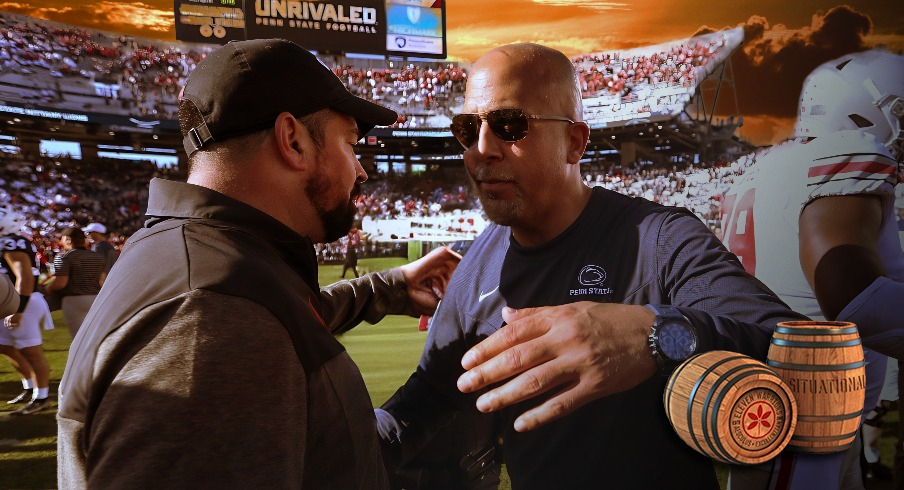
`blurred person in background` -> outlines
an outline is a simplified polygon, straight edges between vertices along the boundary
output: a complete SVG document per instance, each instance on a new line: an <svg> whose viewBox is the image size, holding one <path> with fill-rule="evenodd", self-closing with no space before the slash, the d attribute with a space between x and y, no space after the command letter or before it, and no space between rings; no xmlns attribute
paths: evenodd
<svg viewBox="0 0 904 490"><path fill-rule="evenodd" d="M20 302L19 295L15 288L15 284L11 282L11 281L7 275L0 275L0 317L4 318L12 315L16 313Z"/></svg>
<svg viewBox="0 0 904 490"><path fill-rule="evenodd" d="M358 258L357 249L361 241L360 232L357 227L353 227L349 232L347 236L346 255L342 271L341 278L344 278L347 270L351 269L355 278L359 277L357 266Z"/></svg>
<svg viewBox="0 0 904 490"><path fill-rule="evenodd" d="M61 232L60 243L63 251L54 257L54 277L45 287L50 292L59 292L62 296L61 307L66 324L71 336L75 337L97 295L106 276L104 256L87 248L86 237L80 227L67 227Z"/></svg>
<svg viewBox="0 0 904 490"><path fill-rule="evenodd" d="M724 242L740 258L745 268L777 293L794 310L816 320L845 321L857 324L866 360L866 400L861 410L864 415L877 406L886 371L886 357L904 358L904 261L894 209L895 191L900 166L904 158L904 57L882 50L871 50L842 56L818 66L805 80L800 99L800 111L792 139L756 156L756 160L725 194L722 207ZM862 440L859 435L847 450L831 454L806 454L787 450L771 461L757 465L732 467L730 481L732 490L789 489L861 489L864 485L860 462Z"/></svg>
<svg viewBox="0 0 904 490"><path fill-rule="evenodd" d="M118 258L119 253L107 239L107 230L106 226L100 223L92 222L85 227L84 231L91 245L91 250L104 256L104 266L103 271L105 275L109 273Z"/></svg>
<svg viewBox="0 0 904 490"><path fill-rule="evenodd" d="M7 403L25 405L11 413L11 415L28 415L40 412L50 407L49 394L49 366L44 355L41 328L53 328L50 312L42 294L37 291L38 266L36 260L36 246L20 234L23 221L11 207L0 205L0 274L6 275L15 285L15 291L19 297L17 309L4 319L4 324L0 331L0 353L7 357L20 376L25 391Z"/></svg>

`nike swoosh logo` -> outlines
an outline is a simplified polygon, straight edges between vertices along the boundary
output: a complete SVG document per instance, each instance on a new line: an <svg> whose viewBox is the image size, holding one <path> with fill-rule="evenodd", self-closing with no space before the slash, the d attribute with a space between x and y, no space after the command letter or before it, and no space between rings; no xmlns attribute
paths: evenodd
<svg viewBox="0 0 904 490"><path fill-rule="evenodd" d="M497 284L497 287L490 291L486 293L482 294L480 294L478 298L478 302L482 302L486 297L492 294L498 290L499 286Z"/></svg>

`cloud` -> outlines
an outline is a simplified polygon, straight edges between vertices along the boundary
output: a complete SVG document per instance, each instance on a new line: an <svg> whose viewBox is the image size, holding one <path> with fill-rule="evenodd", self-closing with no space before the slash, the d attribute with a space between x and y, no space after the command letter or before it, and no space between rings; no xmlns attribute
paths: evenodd
<svg viewBox="0 0 904 490"><path fill-rule="evenodd" d="M755 145L759 146L773 144L791 137L796 117L777 117L761 115L744 116L744 124L740 132L739 136Z"/></svg>
<svg viewBox="0 0 904 490"><path fill-rule="evenodd" d="M174 14L171 9L163 10L141 2L122 2L103 1L91 4L60 7L42 7L16 2L0 2L0 9L11 12L60 23L83 26L90 28L145 37L152 35L174 39Z"/></svg>
<svg viewBox="0 0 904 490"><path fill-rule="evenodd" d="M100 15L105 15L110 23L126 26L130 25L159 32L166 32L171 30L174 23L174 10L161 10L142 3L128 4L104 1L97 4L96 12Z"/></svg>
<svg viewBox="0 0 904 490"><path fill-rule="evenodd" d="M629 10L629 4L623 3L598 1L596 0L533 0L534 3L542 5L557 6L580 7L591 9L596 11Z"/></svg>
<svg viewBox="0 0 904 490"><path fill-rule="evenodd" d="M848 53L862 51L871 47L867 39L874 27L870 17L846 5L841 5L824 12L814 13L810 25L794 29L780 24L772 25L763 16L752 16L743 25L746 43L731 57L731 67L740 105L739 112L745 116L771 116L781 118L795 118L799 96L805 77L820 64ZM717 113L736 113L733 97L721 97ZM698 32L703 32L712 28L704 26Z"/></svg>

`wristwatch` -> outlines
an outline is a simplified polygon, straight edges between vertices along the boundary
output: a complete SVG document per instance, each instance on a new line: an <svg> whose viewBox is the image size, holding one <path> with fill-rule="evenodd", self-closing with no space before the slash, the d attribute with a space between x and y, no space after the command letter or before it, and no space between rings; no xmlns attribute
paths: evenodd
<svg viewBox="0 0 904 490"><path fill-rule="evenodd" d="M698 345L698 334L692 323L676 308L672 306L657 306L646 304L656 315L648 340L652 353L661 374L667 375L682 362L697 353Z"/></svg>

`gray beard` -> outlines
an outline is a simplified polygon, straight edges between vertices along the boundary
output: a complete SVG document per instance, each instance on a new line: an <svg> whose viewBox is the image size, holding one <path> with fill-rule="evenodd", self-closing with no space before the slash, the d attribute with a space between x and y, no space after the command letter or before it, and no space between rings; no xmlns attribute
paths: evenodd
<svg viewBox="0 0 904 490"><path fill-rule="evenodd" d="M490 220L502 226L511 226L517 223L518 219L523 214L524 204L523 196L517 191L515 200L499 200L485 193L479 189L472 179L471 186L474 192L478 197L485 213Z"/></svg>

